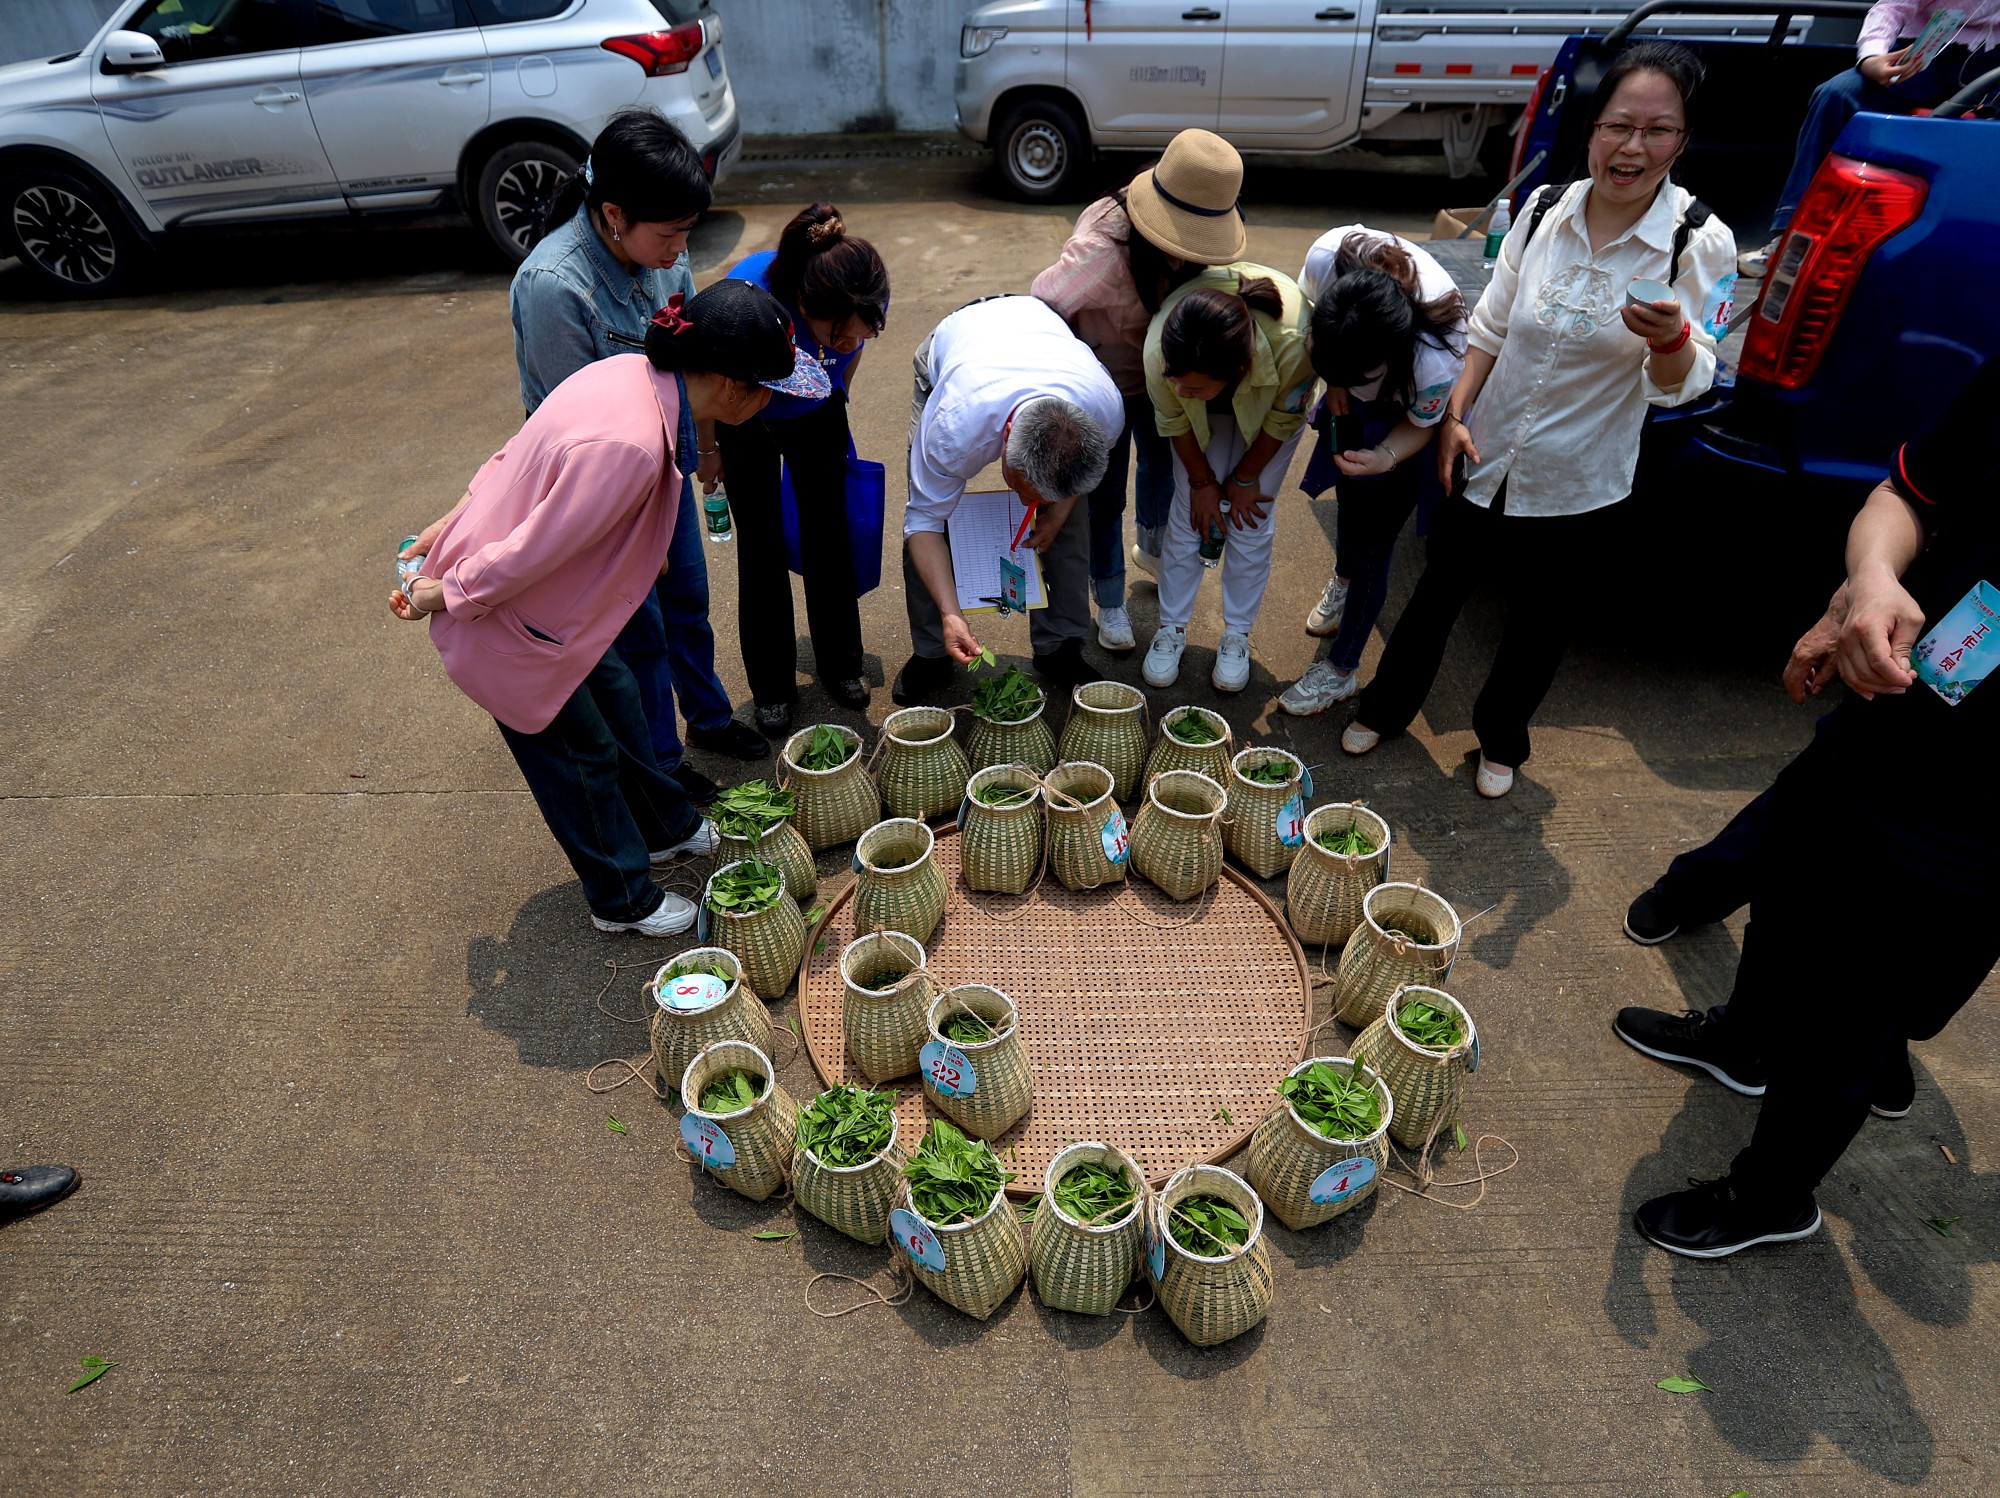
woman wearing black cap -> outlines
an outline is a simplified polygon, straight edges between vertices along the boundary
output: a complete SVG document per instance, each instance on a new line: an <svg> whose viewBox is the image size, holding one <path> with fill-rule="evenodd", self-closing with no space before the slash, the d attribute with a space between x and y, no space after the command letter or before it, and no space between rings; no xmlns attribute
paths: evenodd
<svg viewBox="0 0 2000 1498"><path fill-rule="evenodd" d="M728 280L684 303L675 296L647 330L645 356L615 355L578 371L554 390L511 441L480 470L432 545L408 594L391 593L391 610L404 619L431 618L432 639L454 684L495 717L547 824L575 868L597 929L664 937L685 930L694 921L694 904L653 885L650 869L682 855L712 852L717 837L675 780L658 770L634 678L612 644L664 567L678 514L683 471L696 467L696 452L675 450L684 408L699 422L740 423L756 416L772 392L824 396L827 380L815 362L795 357L790 319L772 296L746 283Z"/></svg>

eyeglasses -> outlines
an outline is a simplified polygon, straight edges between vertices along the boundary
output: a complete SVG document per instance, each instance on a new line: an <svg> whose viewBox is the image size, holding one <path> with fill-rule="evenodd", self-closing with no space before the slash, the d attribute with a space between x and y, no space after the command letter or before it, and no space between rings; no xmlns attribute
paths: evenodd
<svg viewBox="0 0 2000 1498"><path fill-rule="evenodd" d="M1620 147L1631 140L1636 132L1646 149L1667 149L1679 143L1687 133L1684 127L1666 126L1649 126L1642 129L1626 122L1608 121L1596 121L1594 127L1596 134Z"/></svg>

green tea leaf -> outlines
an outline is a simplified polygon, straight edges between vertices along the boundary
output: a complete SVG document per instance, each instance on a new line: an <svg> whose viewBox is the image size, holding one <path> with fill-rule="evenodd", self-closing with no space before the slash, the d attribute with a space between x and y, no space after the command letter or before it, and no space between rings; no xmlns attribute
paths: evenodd
<svg viewBox="0 0 2000 1498"><path fill-rule="evenodd" d="M117 1362L94 1356L86 1356L79 1358L80 1366L86 1371L66 1389L65 1393L73 1393L93 1383L100 1378L111 1368L119 1366Z"/></svg>
<svg viewBox="0 0 2000 1498"><path fill-rule="evenodd" d="M1220 1121L1226 1124L1233 1124L1233 1117L1227 1107L1218 1107L1212 1117L1212 1121Z"/></svg>
<svg viewBox="0 0 2000 1498"><path fill-rule="evenodd" d="M971 704L975 716L990 722L1016 722L1029 717L1044 700L1044 694L1038 683L1018 666L1011 665L998 676L975 680Z"/></svg>
<svg viewBox="0 0 2000 1498"><path fill-rule="evenodd" d="M1217 1258L1246 1243L1249 1235L1249 1223L1235 1207L1219 1198L1207 1196L1191 1196L1182 1199L1170 1209L1168 1227L1176 1243L1189 1252L1204 1257Z"/></svg>
<svg viewBox="0 0 2000 1498"><path fill-rule="evenodd" d="M799 768L812 771L827 771L838 767L858 752L858 742L851 739L831 725L815 725L809 732L806 746L796 761Z"/></svg>
<svg viewBox="0 0 2000 1498"><path fill-rule="evenodd" d="M815 904L813 908L807 912L805 917L806 923L809 927L817 924L826 913L829 907L826 903L820 902Z"/></svg>
<svg viewBox="0 0 2000 1498"><path fill-rule="evenodd" d="M789 1018L790 1027L797 1038L803 1041L803 1035L800 1021L796 1013ZM820 945L824 946L824 940Z"/></svg>
<svg viewBox="0 0 2000 1498"><path fill-rule="evenodd" d="M756 1232L753 1236L756 1241L765 1242L788 1242L796 1236L796 1231L783 1231L772 1230Z"/></svg>
<svg viewBox="0 0 2000 1498"><path fill-rule="evenodd" d="M1686 1393L1712 1391L1711 1387L1696 1376L1671 1376L1657 1382L1656 1387L1667 1392Z"/></svg>
<svg viewBox="0 0 2000 1498"><path fill-rule="evenodd" d="M1260 764L1238 769L1237 773L1253 783L1282 786L1298 777L1298 769L1291 760L1284 758L1273 758Z"/></svg>
<svg viewBox="0 0 2000 1498"><path fill-rule="evenodd" d="M795 798L789 790L781 790L767 780L755 779L728 788L718 793L710 808L717 830L724 835L755 840L769 833L789 818L795 810Z"/></svg>
<svg viewBox="0 0 2000 1498"><path fill-rule="evenodd" d="M1190 745L1206 745L1221 742L1222 737L1204 714L1192 709L1185 709L1178 715L1166 722L1166 731L1177 741Z"/></svg>
<svg viewBox="0 0 2000 1498"><path fill-rule="evenodd" d="M1464 1034L1458 1014L1452 1010L1422 1001L1411 1001L1395 1011L1395 1025L1414 1045L1431 1050L1447 1050L1459 1044Z"/></svg>
<svg viewBox="0 0 2000 1498"><path fill-rule="evenodd" d="M1727 1498L1751 1498L1750 1490L1746 1489L1738 1489L1731 1493Z"/></svg>
<svg viewBox="0 0 2000 1498"><path fill-rule="evenodd" d="M1377 851L1377 845L1357 823L1337 831L1316 833L1315 840L1320 846L1336 854L1349 857L1370 855Z"/></svg>
<svg viewBox="0 0 2000 1498"><path fill-rule="evenodd" d="M1381 1124L1381 1107L1377 1089L1350 1069L1336 1067L1317 1061L1303 1072L1284 1078L1276 1089L1306 1124L1327 1139L1360 1140L1373 1133Z"/></svg>
<svg viewBox="0 0 2000 1498"><path fill-rule="evenodd" d="M750 1106L763 1096L768 1087L768 1079L743 1069L732 1069L711 1080L704 1086L700 1095L700 1108L703 1113L718 1114L734 1113Z"/></svg>
<svg viewBox="0 0 2000 1498"><path fill-rule="evenodd" d="M628 1127L614 1116L607 1115L606 1126L608 1130L622 1135L629 1133Z"/></svg>
<svg viewBox="0 0 2000 1498"><path fill-rule="evenodd" d="M994 1198L1012 1178L986 1141L972 1140L946 1120L935 1120L927 1136L907 1161L903 1173L910 1184L911 1205L922 1219L937 1226L976 1219L990 1208Z"/></svg>
<svg viewBox="0 0 2000 1498"><path fill-rule="evenodd" d="M711 880L705 902L712 911L744 914L773 907L784 897L783 874L775 865L754 860L746 860L729 867Z"/></svg>
<svg viewBox="0 0 2000 1498"><path fill-rule="evenodd" d="M1466 1150L1468 1146L1467 1136L1462 1126L1454 1124L1456 1148L1460 1151Z"/></svg>
<svg viewBox="0 0 2000 1498"><path fill-rule="evenodd" d="M822 955L825 951L831 938L827 937L821 937L814 945L814 955Z"/></svg>
<svg viewBox="0 0 2000 1498"><path fill-rule="evenodd" d="M1053 1191L1054 1205L1070 1219L1089 1226L1121 1219L1137 1198L1137 1187L1120 1167L1111 1167L1093 1162L1080 1164L1068 1169L1058 1180Z"/></svg>
<svg viewBox="0 0 2000 1498"><path fill-rule="evenodd" d="M845 1084L820 1093L810 1105L800 1111L795 1128L795 1140L800 1149L809 1151L823 1164L837 1168L850 1168L868 1163L888 1148L894 1133L894 1095Z"/></svg>
<svg viewBox="0 0 2000 1498"><path fill-rule="evenodd" d="M980 667L991 670L996 664L996 657L992 649L982 647L978 660Z"/></svg>
<svg viewBox="0 0 2000 1498"><path fill-rule="evenodd" d="M1957 1236L1951 1230L1952 1225L1962 1219L1958 1216L1923 1219L1925 1224L1941 1236L1950 1237Z"/></svg>

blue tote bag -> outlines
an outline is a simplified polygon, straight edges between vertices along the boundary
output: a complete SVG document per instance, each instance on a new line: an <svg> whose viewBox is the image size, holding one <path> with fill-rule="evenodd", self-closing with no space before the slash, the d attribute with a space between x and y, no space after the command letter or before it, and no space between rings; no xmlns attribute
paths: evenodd
<svg viewBox="0 0 2000 1498"><path fill-rule="evenodd" d="M883 464L858 458L851 434L844 489L848 531L858 596L869 593L880 585L886 502L886 472ZM803 576L796 499L787 463L781 475L781 515L789 571Z"/></svg>

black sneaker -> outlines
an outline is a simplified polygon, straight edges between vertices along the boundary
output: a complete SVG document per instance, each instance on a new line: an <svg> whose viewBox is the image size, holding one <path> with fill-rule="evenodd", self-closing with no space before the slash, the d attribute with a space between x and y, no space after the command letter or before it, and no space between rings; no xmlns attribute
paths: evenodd
<svg viewBox="0 0 2000 1498"><path fill-rule="evenodd" d="M760 759L770 754L770 746L766 739L738 720L731 718L719 727L710 729L688 728L685 736L689 742L710 752L748 761Z"/></svg>
<svg viewBox="0 0 2000 1498"><path fill-rule="evenodd" d="M892 699L897 705L906 707L924 704L949 686L956 670L950 657L926 657L913 654L898 674L892 688Z"/></svg>
<svg viewBox="0 0 2000 1498"><path fill-rule="evenodd" d="M1710 1259L1726 1257L1754 1245L1802 1240L1820 1230L1822 1215L1809 1194L1802 1208L1781 1208L1764 1199L1743 1196L1730 1176L1707 1182L1690 1179L1690 1189L1665 1195L1646 1202L1634 1212L1634 1226L1644 1238L1667 1251L1691 1258Z"/></svg>
<svg viewBox="0 0 2000 1498"><path fill-rule="evenodd" d="M1723 1021L1703 1011L1691 1010L1679 1016L1652 1009L1629 1007L1620 1010L1613 1022L1614 1033L1633 1048L1655 1059L1692 1066L1706 1071L1725 1086L1745 1096L1763 1096L1767 1082L1763 1069L1729 1042Z"/></svg>
<svg viewBox="0 0 2000 1498"><path fill-rule="evenodd" d="M712 802L719 791L718 785L711 778L684 762L666 773L676 782L694 805L704 806Z"/></svg>
<svg viewBox="0 0 2000 1498"><path fill-rule="evenodd" d="M872 701L872 690L867 681L857 676L824 683L829 695L836 701L849 708L858 710L865 709Z"/></svg>
<svg viewBox="0 0 2000 1498"><path fill-rule="evenodd" d="M1670 915L1656 889L1649 889L1634 900L1629 907L1624 922L1624 931L1631 940L1642 945L1656 945L1664 942L1678 933L1681 924Z"/></svg>
<svg viewBox="0 0 2000 1498"><path fill-rule="evenodd" d="M1911 1061L1906 1047L1898 1062L1893 1063L1887 1075L1878 1081L1871 1097L1870 1111L1875 1116L1886 1119L1899 1119L1907 1116L1913 1108L1915 1084Z"/></svg>
<svg viewBox="0 0 2000 1498"><path fill-rule="evenodd" d="M1033 656L1034 671L1051 687L1066 693L1078 685L1103 679L1101 674L1083 658L1083 641L1071 639L1065 641L1047 654L1038 653Z"/></svg>
<svg viewBox="0 0 2000 1498"><path fill-rule="evenodd" d="M70 1195L81 1183L82 1173L66 1165L36 1165L0 1170L0 1222L7 1222L38 1212Z"/></svg>
<svg viewBox="0 0 2000 1498"><path fill-rule="evenodd" d="M758 730L768 738L777 738L789 733L793 719L793 704L788 702L769 704L757 703L753 711Z"/></svg>

